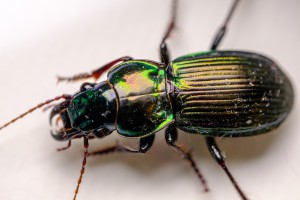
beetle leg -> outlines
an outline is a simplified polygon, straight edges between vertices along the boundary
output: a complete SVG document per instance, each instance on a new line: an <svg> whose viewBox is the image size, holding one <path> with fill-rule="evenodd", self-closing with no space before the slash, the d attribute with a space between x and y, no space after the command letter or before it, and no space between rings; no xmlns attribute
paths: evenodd
<svg viewBox="0 0 300 200"><path fill-rule="evenodd" d="M165 134L165 139L167 143L170 147L184 159L188 161L204 187L204 191L207 192L209 191L206 181L201 173L194 160L192 156L190 151L186 151L181 147L175 144L177 140L178 137L177 130L174 124L170 124L167 128Z"/></svg>
<svg viewBox="0 0 300 200"><path fill-rule="evenodd" d="M160 53L162 64L163 62L166 66L170 61L170 56L167 46L166 41L168 37L169 37L171 33L174 29L175 28L176 14L178 1L177 0L173 0L172 9L172 13L171 20L169 24L166 32L164 36L163 37L162 41L160 45Z"/></svg>
<svg viewBox="0 0 300 200"><path fill-rule="evenodd" d="M247 200L246 196L245 195L240 188L230 172L227 167L225 163L224 157L222 155L220 150L215 141L215 138L213 137L206 137L206 143L208 147L209 151L214 159L222 168L225 172L236 189L240 196L243 200Z"/></svg>
<svg viewBox="0 0 300 200"><path fill-rule="evenodd" d="M57 82L65 81L70 82L87 79L89 78L93 78L96 80L105 72L109 70L110 68L114 66L118 63L120 62L124 62L130 60L134 59L133 58L126 56L119 58L108 63L89 73L81 73L73 76L67 77L58 76L57 78Z"/></svg>
<svg viewBox="0 0 300 200"><path fill-rule="evenodd" d="M226 18L224 24L223 23L217 32L217 34L216 34L211 47L211 50L216 50L226 32L226 30L228 26L228 24L230 20L231 19L233 14L236 9L237 5L240 0L235 0L232 5L230 9L229 13L228 13Z"/></svg>
<svg viewBox="0 0 300 200"><path fill-rule="evenodd" d="M117 143L116 145L103 149L89 153L89 156L94 155L103 155L116 152L120 152L137 153L142 154L147 152L151 147L154 141L155 136L154 134L140 139L139 144L139 149L137 150L135 150L122 144L118 142Z"/></svg>

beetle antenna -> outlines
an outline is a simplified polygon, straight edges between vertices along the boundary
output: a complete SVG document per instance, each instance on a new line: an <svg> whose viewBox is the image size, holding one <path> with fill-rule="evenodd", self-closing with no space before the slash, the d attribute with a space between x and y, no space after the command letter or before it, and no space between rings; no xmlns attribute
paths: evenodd
<svg viewBox="0 0 300 200"><path fill-rule="evenodd" d="M85 167L88 154L89 156L88 149L89 145L88 141L88 137L84 137L84 157L82 163L82 165L79 178L77 184L75 191L75 193L73 199L74 200L76 200L82 180L83 175L85 171Z"/></svg>
<svg viewBox="0 0 300 200"><path fill-rule="evenodd" d="M44 106L49 104L54 101L56 101L62 99L71 99L72 97L72 96L67 94L63 94L63 95L55 97L56 98L50 99L44 102L39 104L36 106L31 108L25 112L21 114L17 117L6 123L0 127L0 131L1 130L6 127L18 120L29 114L38 109L43 107Z"/></svg>

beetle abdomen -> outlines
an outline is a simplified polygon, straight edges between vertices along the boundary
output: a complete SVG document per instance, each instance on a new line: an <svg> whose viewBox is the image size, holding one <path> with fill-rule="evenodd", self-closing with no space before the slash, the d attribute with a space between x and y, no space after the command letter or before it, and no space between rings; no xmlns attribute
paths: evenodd
<svg viewBox="0 0 300 200"><path fill-rule="evenodd" d="M168 78L174 86L173 98L172 102L178 128L190 133L195 133L204 135L229 137L246 136L253 135L266 132L278 126L284 120L291 109L293 102L293 90L290 81L275 63L271 60L263 56L251 53L234 51L211 51L213 52L197 53L180 57L176 59L171 63L172 75Z"/></svg>

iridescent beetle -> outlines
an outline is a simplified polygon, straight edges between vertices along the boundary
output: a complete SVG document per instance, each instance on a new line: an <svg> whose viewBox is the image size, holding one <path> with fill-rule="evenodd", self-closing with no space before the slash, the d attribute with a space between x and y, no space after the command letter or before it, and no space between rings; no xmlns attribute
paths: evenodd
<svg viewBox="0 0 300 200"><path fill-rule="evenodd" d="M162 63L146 60L135 60L129 57L124 57L117 59L90 73L86 73L67 78L61 76L58 81L73 81L93 77L98 79L102 73L108 70L107 80L99 83L84 83L79 91L73 95L63 95L40 104L0 127L3 128L35 110L57 100L66 99L53 108L50 117L51 131L52 135L56 140L69 141L67 148L71 145L71 140L77 138L84 138L85 153L81 171L74 197L76 199L83 174L87 156L115 152L145 153L153 144L155 133L166 127L165 132L165 139L168 145L190 162L193 169L203 184L204 190L208 191L207 184L196 165L190 153L181 148L176 144L177 136L177 128L189 133L198 134L205 136L208 148L212 156L227 174L242 199L247 199L226 166L224 159L213 137L240 137L256 135L267 132L279 126L287 116L293 106L293 90L290 81L280 69L277 64L268 58L258 54L238 51L220 51L216 50L226 31L227 25L239 1L235 0L227 17L213 41L210 52L195 53L180 57L170 62L166 41L175 25L177 1L173 0L172 19L160 45ZM94 138L102 138L116 130L121 136L139 138L139 149L135 150L120 144L94 152L88 152L88 140Z"/></svg>

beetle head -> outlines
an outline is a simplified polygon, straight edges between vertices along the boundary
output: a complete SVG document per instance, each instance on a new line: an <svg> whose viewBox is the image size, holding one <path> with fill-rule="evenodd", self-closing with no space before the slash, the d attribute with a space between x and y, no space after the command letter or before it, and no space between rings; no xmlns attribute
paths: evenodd
<svg viewBox="0 0 300 200"><path fill-rule="evenodd" d="M81 87L80 92L75 94L71 100L67 100L56 106L53 109L50 116L50 123L52 127L52 134L55 139L60 140L68 140L74 138L85 136L94 137L102 137L107 135L111 133L115 128L114 124L116 117L116 100L115 93L107 82L102 82L98 84L84 83Z"/></svg>

